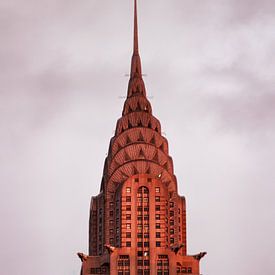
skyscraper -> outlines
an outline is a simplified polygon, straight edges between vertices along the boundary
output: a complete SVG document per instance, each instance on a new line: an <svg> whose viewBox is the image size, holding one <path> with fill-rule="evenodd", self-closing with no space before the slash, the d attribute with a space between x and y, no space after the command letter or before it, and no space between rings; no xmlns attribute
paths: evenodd
<svg viewBox="0 0 275 275"><path fill-rule="evenodd" d="M105 161L99 196L92 197L90 211L89 242L89 255L78 254L82 261L81 275L96 274L127 275L147 275L188 274L199 275L199 262L205 253L201 253L191 256L187 255L186 224L186 213L185 198L179 195L177 189L177 180L173 170L173 162L168 152L168 142L162 135L160 122L152 114L151 105L146 96L146 90L142 77L141 62L138 45L137 4L135 0L134 15L134 43L127 97L125 101L122 116L117 122L115 134L111 139L108 154Z"/></svg>

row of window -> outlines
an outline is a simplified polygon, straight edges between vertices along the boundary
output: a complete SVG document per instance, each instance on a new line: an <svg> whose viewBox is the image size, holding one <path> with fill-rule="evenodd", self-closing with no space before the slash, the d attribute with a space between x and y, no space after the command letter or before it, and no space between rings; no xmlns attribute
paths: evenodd
<svg viewBox="0 0 275 275"><path fill-rule="evenodd" d="M139 178L134 178L134 182L139 182ZM152 182L152 178L147 178L147 182Z"/></svg>
<svg viewBox="0 0 275 275"><path fill-rule="evenodd" d="M183 274L190 273L188 274L192 273L192 268L190 267L184 267L180 268L182 267L177 267L177 271L178 275L180 272L180 274L185 273Z"/></svg>
<svg viewBox="0 0 275 275"><path fill-rule="evenodd" d="M137 200L139 202L149 202L149 198L147 197L138 197ZM131 196L126 196L126 202L129 203L131 202ZM156 195L156 202L160 202L160 197L157 197Z"/></svg>

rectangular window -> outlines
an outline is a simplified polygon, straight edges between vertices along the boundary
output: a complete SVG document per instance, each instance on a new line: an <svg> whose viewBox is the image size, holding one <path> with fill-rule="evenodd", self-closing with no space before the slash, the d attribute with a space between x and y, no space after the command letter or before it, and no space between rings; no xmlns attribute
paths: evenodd
<svg viewBox="0 0 275 275"><path fill-rule="evenodd" d="M127 223L126 225L126 229L131 229L131 224Z"/></svg>
<svg viewBox="0 0 275 275"><path fill-rule="evenodd" d="M131 211L131 205L127 205L126 207L126 211Z"/></svg>
<svg viewBox="0 0 275 275"><path fill-rule="evenodd" d="M188 266L187 273L192 273L192 269L193 268L189 267Z"/></svg>
<svg viewBox="0 0 275 275"><path fill-rule="evenodd" d="M173 245L174 241L174 238L170 238L170 241Z"/></svg>
<svg viewBox="0 0 275 275"><path fill-rule="evenodd" d="M143 260L138 260L138 266L143 266ZM141 274L142 274L142 273L141 272Z"/></svg>
<svg viewBox="0 0 275 275"><path fill-rule="evenodd" d="M131 232L126 232L126 238L131 238Z"/></svg>
<svg viewBox="0 0 275 275"><path fill-rule="evenodd" d="M156 247L160 247L161 246L161 242L159 241L156 242Z"/></svg>
<svg viewBox="0 0 275 275"><path fill-rule="evenodd" d="M155 187L155 191L156 193L160 193L160 187Z"/></svg>
<svg viewBox="0 0 275 275"><path fill-rule="evenodd" d="M126 220L131 220L131 214L126 214Z"/></svg>
<svg viewBox="0 0 275 275"><path fill-rule="evenodd" d="M142 247L142 242L139 242L137 243L138 247Z"/></svg>
<svg viewBox="0 0 275 275"><path fill-rule="evenodd" d="M174 216L174 211L170 211L170 216Z"/></svg>
<svg viewBox="0 0 275 275"><path fill-rule="evenodd" d="M131 187L126 187L126 193L131 193Z"/></svg>
<svg viewBox="0 0 275 275"><path fill-rule="evenodd" d="M144 233L144 238L149 238L149 233Z"/></svg>
<svg viewBox="0 0 275 275"><path fill-rule="evenodd" d="M173 208L174 206L174 202L170 202L170 208Z"/></svg>
<svg viewBox="0 0 275 275"><path fill-rule="evenodd" d="M161 233L160 232L156 232L156 238L160 238L161 237Z"/></svg>
<svg viewBox="0 0 275 275"><path fill-rule="evenodd" d="M160 214L156 214L155 216L156 220L160 220Z"/></svg>
<svg viewBox="0 0 275 275"><path fill-rule="evenodd" d="M160 211L160 205L156 205L155 207L155 211Z"/></svg>
<svg viewBox="0 0 275 275"><path fill-rule="evenodd" d="M134 180L135 182L139 182L139 178L135 178Z"/></svg>
<svg viewBox="0 0 275 275"><path fill-rule="evenodd" d="M138 257L142 257L143 255L143 251L138 251Z"/></svg>
<svg viewBox="0 0 275 275"><path fill-rule="evenodd" d="M148 182L152 182L152 178L148 178L147 180Z"/></svg>
<svg viewBox="0 0 275 275"><path fill-rule="evenodd" d="M149 220L149 216L147 215L145 215L144 218L144 220Z"/></svg>
<svg viewBox="0 0 275 275"><path fill-rule="evenodd" d="M126 196L126 202L131 202L131 196Z"/></svg>
<svg viewBox="0 0 275 275"><path fill-rule="evenodd" d="M149 247L149 242L144 242L144 247Z"/></svg>
<svg viewBox="0 0 275 275"><path fill-rule="evenodd" d="M156 229L160 229L161 227L160 223L156 223Z"/></svg>
<svg viewBox="0 0 275 275"><path fill-rule="evenodd" d="M156 196L155 199L156 202L160 202L160 196Z"/></svg>
<svg viewBox="0 0 275 275"><path fill-rule="evenodd" d="M144 260L144 266L149 266L149 260Z"/></svg>
<svg viewBox="0 0 275 275"><path fill-rule="evenodd" d="M126 247L131 247L131 242L127 241L126 243Z"/></svg>

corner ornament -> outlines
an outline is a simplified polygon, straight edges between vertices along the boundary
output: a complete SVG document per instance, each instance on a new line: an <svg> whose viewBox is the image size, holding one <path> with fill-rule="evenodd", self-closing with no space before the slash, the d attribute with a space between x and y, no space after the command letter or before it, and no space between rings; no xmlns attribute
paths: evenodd
<svg viewBox="0 0 275 275"><path fill-rule="evenodd" d="M206 252L200 252L199 254L193 255L193 258L199 261L208 253Z"/></svg>

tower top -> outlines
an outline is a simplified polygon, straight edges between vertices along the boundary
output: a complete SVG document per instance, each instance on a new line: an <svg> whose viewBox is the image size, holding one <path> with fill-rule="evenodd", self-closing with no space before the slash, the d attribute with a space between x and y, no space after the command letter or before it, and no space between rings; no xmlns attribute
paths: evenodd
<svg viewBox="0 0 275 275"><path fill-rule="evenodd" d="M139 54L138 43L138 30L137 13L137 0L135 0L134 3L134 44L133 53L134 55L138 55Z"/></svg>
<svg viewBox="0 0 275 275"><path fill-rule="evenodd" d="M138 36L138 30L137 9L137 0L134 0L134 30L133 49L133 53L131 63L131 68L130 79L128 87L128 97L130 97L134 95L141 95L146 96L146 92L144 83L143 82L142 77L141 60L139 55Z"/></svg>

